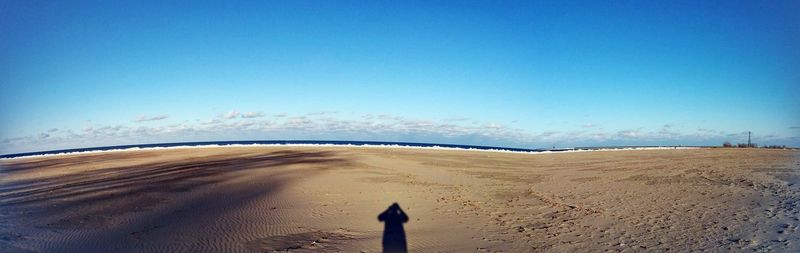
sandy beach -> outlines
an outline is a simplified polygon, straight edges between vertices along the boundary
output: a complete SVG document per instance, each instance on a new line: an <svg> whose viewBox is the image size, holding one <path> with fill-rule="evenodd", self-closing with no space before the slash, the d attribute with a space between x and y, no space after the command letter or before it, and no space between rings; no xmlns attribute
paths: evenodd
<svg viewBox="0 0 800 253"><path fill-rule="evenodd" d="M0 160L0 252L269 252L274 251L311 252L381 252L384 225L377 217L396 201L409 219L402 225L409 252L477 252L702 251L800 251L800 152L791 150L717 149L606 151L536 154L390 148L334 147L229 147L126 151Z"/></svg>

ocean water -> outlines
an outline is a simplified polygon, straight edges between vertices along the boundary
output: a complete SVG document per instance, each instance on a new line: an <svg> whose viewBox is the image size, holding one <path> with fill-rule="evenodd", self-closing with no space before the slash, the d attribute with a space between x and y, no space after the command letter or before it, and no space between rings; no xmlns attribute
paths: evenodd
<svg viewBox="0 0 800 253"><path fill-rule="evenodd" d="M628 146L594 147L564 148L556 149L531 149L490 146L472 145L448 144L405 142L361 141L340 141L318 140L251 140L249 141L222 141L188 142L161 143L108 146L83 148L30 152L0 155L0 159L16 158L21 157L65 154L122 150L156 149L161 148L191 147L238 146L277 146L284 145L289 146L293 145L312 146L353 146L376 147L399 147L422 148L431 148L452 149L486 151L534 153L556 152L579 151L616 150L649 149L698 148L693 147L653 146Z"/></svg>
<svg viewBox="0 0 800 253"><path fill-rule="evenodd" d="M32 152L0 155L0 158L9 158L74 153L80 153L98 151L141 149L159 148L182 147L217 146L269 145L321 145L328 146L332 145L339 146L390 146L413 147L447 148L460 149L489 150L519 152L528 152L559 151L557 150L531 149L483 146L464 145L452 144L418 143L408 142L391 142L369 141L336 141L314 140L253 140L251 141L223 141L189 142L163 143L108 146L70 149Z"/></svg>

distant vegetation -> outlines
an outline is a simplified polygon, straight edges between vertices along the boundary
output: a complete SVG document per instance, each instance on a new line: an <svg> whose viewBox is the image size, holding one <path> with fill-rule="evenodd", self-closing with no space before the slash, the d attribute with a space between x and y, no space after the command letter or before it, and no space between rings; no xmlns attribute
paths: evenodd
<svg viewBox="0 0 800 253"><path fill-rule="evenodd" d="M758 144L754 143L749 144L745 143L741 143L734 145L729 142L725 141L722 146L728 148L759 148ZM761 147L762 148L775 149L784 149L788 148L784 145L766 145Z"/></svg>

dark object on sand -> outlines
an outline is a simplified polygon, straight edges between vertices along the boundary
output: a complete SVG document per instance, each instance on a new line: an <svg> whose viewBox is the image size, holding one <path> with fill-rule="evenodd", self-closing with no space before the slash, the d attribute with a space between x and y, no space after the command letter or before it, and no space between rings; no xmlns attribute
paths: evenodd
<svg viewBox="0 0 800 253"><path fill-rule="evenodd" d="M407 252L407 244L403 224L409 220L409 218L396 202L394 203L378 216L378 220L385 223L382 245L383 247L383 252L390 253Z"/></svg>

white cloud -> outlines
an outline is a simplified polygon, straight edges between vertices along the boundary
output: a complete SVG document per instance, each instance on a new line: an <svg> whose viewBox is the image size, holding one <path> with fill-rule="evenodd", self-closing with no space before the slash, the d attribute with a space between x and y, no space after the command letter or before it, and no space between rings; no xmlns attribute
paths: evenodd
<svg viewBox="0 0 800 253"><path fill-rule="evenodd" d="M157 121L169 118L169 115L163 115L149 116L144 115L137 117L135 120L135 122L140 122Z"/></svg>
<svg viewBox="0 0 800 253"><path fill-rule="evenodd" d="M502 126L504 125L493 123L489 123L491 124L487 124L486 127L490 129L496 130L500 130L506 127Z"/></svg>
<svg viewBox="0 0 800 253"><path fill-rule="evenodd" d="M543 138L551 137L554 136L560 132L556 131L547 131L538 135L538 137Z"/></svg>
<svg viewBox="0 0 800 253"><path fill-rule="evenodd" d="M234 110L220 115L219 119L232 119L241 118L246 119L259 118L264 116L265 115L261 112L256 111L250 112L240 112L236 110Z"/></svg>
<svg viewBox="0 0 800 253"><path fill-rule="evenodd" d="M717 132L716 130L703 128L698 128L697 131L702 132L706 132L713 133Z"/></svg>
<svg viewBox="0 0 800 253"><path fill-rule="evenodd" d="M210 120L201 121L201 124L203 125L218 124L223 122L219 119L208 119Z"/></svg>
<svg viewBox="0 0 800 253"><path fill-rule="evenodd" d="M231 111L222 115L222 118L227 119L233 119L238 117L242 114L240 112L233 110L235 111Z"/></svg>
<svg viewBox="0 0 800 253"><path fill-rule="evenodd" d="M256 118L263 117L264 115L263 113L259 112L244 112L246 113L242 113L241 117L244 118Z"/></svg>
<svg viewBox="0 0 800 253"><path fill-rule="evenodd" d="M279 117L262 118L263 113L233 111L213 118L180 124L162 125L96 125L78 129L49 130L45 132L26 136L3 139L2 153L15 148L21 151L51 149L55 146L66 148L158 142L240 139L337 139L436 142L519 147L582 146L605 145L718 145L727 140L735 143L743 138L746 142L746 133L727 134L723 131L700 128L693 132L682 132L668 124L656 129L641 128L617 130L604 130L596 125L574 129L545 131L532 129L519 129L492 122L483 122L476 120L430 120L404 117L385 114L357 115L351 118L321 117L305 115L295 116L284 114ZM800 138L765 134L758 139L759 143L798 145Z"/></svg>
<svg viewBox="0 0 800 253"><path fill-rule="evenodd" d="M624 130L618 131L617 135L622 138L639 138L643 136L643 134L640 130L636 129L637 130Z"/></svg>
<svg viewBox="0 0 800 253"><path fill-rule="evenodd" d="M335 114L339 112L333 111L322 111L320 112L314 112L306 114L308 116L321 116Z"/></svg>

